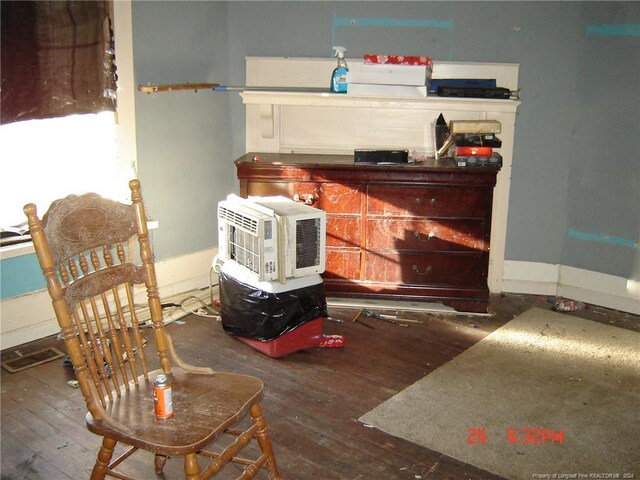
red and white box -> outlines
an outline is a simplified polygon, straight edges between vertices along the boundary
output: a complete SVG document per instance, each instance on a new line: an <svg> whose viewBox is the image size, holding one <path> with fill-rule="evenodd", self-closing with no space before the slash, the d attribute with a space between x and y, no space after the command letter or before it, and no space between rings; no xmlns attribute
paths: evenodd
<svg viewBox="0 0 640 480"><path fill-rule="evenodd" d="M432 69L432 64L431 57L425 56L411 56L391 55L369 54L365 54L363 58L365 64L383 64L406 65L424 66Z"/></svg>

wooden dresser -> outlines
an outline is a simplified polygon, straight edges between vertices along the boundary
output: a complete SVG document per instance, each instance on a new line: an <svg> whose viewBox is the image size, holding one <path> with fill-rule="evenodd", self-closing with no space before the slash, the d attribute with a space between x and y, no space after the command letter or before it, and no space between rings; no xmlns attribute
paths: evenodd
<svg viewBox="0 0 640 480"><path fill-rule="evenodd" d="M449 160L430 160L424 163L399 165L355 165L350 155L258 153L251 152L235 161L242 196L282 195L327 211L327 242L325 282L327 293L332 296L398 299L417 301L441 302L460 311L488 312L489 292L487 283L493 190L498 170L482 168L458 168Z"/></svg>

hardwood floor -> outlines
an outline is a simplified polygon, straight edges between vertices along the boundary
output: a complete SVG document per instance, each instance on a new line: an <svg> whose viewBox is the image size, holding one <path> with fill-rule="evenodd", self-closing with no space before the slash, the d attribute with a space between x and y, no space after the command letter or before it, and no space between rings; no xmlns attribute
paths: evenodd
<svg viewBox="0 0 640 480"><path fill-rule="evenodd" d="M178 351L189 363L259 376L266 384L263 407L283 479L355 480L386 479L469 479L488 480L500 477L360 424L357 418L448 361L518 314L533 306L550 309L551 305L543 296L501 295L492 297L493 317L410 314L405 316L422 320L423 324L403 328L377 320L365 319L374 329L352 322L357 309L329 308L329 316L342 322L325 320L324 333L346 335L347 345L339 349L311 349L280 359L269 358L223 332L221 325L213 319L190 315L168 326ZM73 378L73 372L59 359L15 373L1 371L1 479L88 479L100 441L84 427L85 408L79 392L66 383ZM596 307L568 313L640 332L640 317ZM138 452L130 461L128 473L140 478L154 478L152 456ZM53 337L2 351L2 361L49 345L64 350L62 342ZM178 458L170 459L161 478L182 478L182 462ZM451 432L451 435L466 435L466 432Z"/></svg>

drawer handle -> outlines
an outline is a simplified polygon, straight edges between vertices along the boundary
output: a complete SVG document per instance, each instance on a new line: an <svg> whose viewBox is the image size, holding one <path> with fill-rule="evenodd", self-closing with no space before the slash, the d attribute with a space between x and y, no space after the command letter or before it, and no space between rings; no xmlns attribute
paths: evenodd
<svg viewBox="0 0 640 480"><path fill-rule="evenodd" d="M435 206L437 202L436 198L432 198L428 201L431 206ZM415 200L416 205L420 205L422 204L422 200L420 197L416 197Z"/></svg>
<svg viewBox="0 0 640 480"><path fill-rule="evenodd" d="M415 238L420 241L428 241L436 237L436 234L433 232L429 232L427 236L424 236L419 233L421 232L415 231L414 234Z"/></svg>
<svg viewBox="0 0 640 480"><path fill-rule="evenodd" d="M430 265L426 267L424 271L420 272L419 269L420 268L416 265L413 265L412 268L413 271L418 274L423 275L429 274L431 273L433 269Z"/></svg>
<svg viewBox="0 0 640 480"><path fill-rule="evenodd" d="M293 195L293 199L295 202L302 203L309 205L312 205L315 201L315 200L312 194L303 194L301 195L297 193Z"/></svg>

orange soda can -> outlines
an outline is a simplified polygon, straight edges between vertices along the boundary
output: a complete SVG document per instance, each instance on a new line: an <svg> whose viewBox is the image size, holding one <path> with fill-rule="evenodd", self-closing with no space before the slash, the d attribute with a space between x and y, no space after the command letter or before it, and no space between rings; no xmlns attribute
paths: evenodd
<svg viewBox="0 0 640 480"><path fill-rule="evenodd" d="M164 374L159 374L153 384L154 407L156 418L161 419L169 418L173 416L172 387L170 379Z"/></svg>

